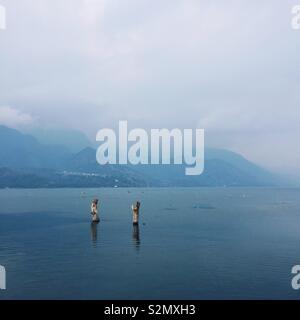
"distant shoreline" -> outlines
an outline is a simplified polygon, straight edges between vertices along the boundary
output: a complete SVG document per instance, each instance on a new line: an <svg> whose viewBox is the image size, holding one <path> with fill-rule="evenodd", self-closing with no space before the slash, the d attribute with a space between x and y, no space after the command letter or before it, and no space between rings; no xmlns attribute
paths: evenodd
<svg viewBox="0 0 300 320"><path fill-rule="evenodd" d="M126 186L114 188L116 187L108 187L102 186L104 187L38 187L10 188L4 188L0 187L0 191L3 190L41 190L41 189L45 190L74 189L78 190L81 189L115 189L113 190L122 189L245 189L259 189L257 188L264 189L299 189L300 187L300 186L245 186L228 186L224 187L220 186L198 186L192 187L186 186L188 187L182 186L160 186L154 187L156 186L146 187L124 187Z"/></svg>

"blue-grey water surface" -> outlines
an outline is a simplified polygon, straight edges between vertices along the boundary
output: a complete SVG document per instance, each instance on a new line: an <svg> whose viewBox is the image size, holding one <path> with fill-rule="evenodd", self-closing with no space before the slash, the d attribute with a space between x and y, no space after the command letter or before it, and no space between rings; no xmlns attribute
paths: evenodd
<svg viewBox="0 0 300 320"><path fill-rule="evenodd" d="M291 267L300 263L300 189L246 188L211 188L163 189L84 189L0 190L0 264L7 269L7 290L0 290L0 299L278 299L300 299L300 292L291 288ZM100 198L101 223L97 226L91 226L90 203L94 197ZM136 200L141 200L140 228L132 227L131 204Z"/></svg>

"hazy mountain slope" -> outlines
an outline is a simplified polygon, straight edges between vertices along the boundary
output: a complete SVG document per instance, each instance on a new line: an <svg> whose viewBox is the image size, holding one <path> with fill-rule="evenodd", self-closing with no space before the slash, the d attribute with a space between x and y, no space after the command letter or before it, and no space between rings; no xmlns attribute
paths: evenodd
<svg viewBox="0 0 300 320"><path fill-rule="evenodd" d="M81 132L76 130L64 129L53 129L35 128L27 131L27 133L31 135L36 138L36 140L45 145L57 145L58 141L59 144L67 148L74 153L78 152L92 145L88 138Z"/></svg>
<svg viewBox="0 0 300 320"><path fill-rule="evenodd" d="M276 185L277 181L275 176L245 159L241 156L234 153L221 150L209 149L206 150L205 169L203 174L199 176L185 176L185 165L136 165L138 166L129 165L125 166L115 165L100 166L96 161L96 149L88 148L73 156L66 167L75 171L94 172L100 172L104 174L128 174L136 176L147 181L147 184L153 186L245 186L272 186Z"/></svg>
<svg viewBox="0 0 300 320"><path fill-rule="evenodd" d="M23 134L16 130L5 127L0 125L0 144L1 148L0 159L0 167L21 168L60 168L63 162L67 160L72 154L64 147L58 145L56 146L46 146L41 144L32 136Z"/></svg>
<svg viewBox="0 0 300 320"><path fill-rule="evenodd" d="M71 153L67 148L56 145L43 145L32 136L23 134L15 130L0 125L0 142L1 146L0 161L0 187L66 187L127 186L186 186L190 187L201 186L275 186L281 182L273 175L237 154L226 150L212 149L206 149L205 156L205 169L203 174L199 176L185 176L185 165L110 165L100 166L96 161L96 149L86 148L76 153Z"/></svg>
<svg viewBox="0 0 300 320"><path fill-rule="evenodd" d="M161 184L167 186L250 186L273 186L280 184L280 180L274 175L260 167L252 163L243 157L231 151L207 148L205 151L205 166L203 174L198 176L186 176L185 171L186 165L160 165L148 166L144 165L140 166L134 166L133 169L142 174L150 178L153 177L160 180Z"/></svg>

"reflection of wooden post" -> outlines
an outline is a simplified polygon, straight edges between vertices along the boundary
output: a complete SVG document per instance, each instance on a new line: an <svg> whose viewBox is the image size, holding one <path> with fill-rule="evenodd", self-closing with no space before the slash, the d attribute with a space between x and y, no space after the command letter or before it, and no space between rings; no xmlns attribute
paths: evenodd
<svg viewBox="0 0 300 320"><path fill-rule="evenodd" d="M93 244L96 244L97 242L97 237L98 231L97 233L98 223L96 222L91 222L91 232L92 240Z"/></svg>
<svg viewBox="0 0 300 320"><path fill-rule="evenodd" d="M98 214L98 199L94 199L92 202L91 207L92 221L95 222L99 222L100 220Z"/></svg>
<svg viewBox="0 0 300 320"><path fill-rule="evenodd" d="M132 205L133 217L133 223L134 225L138 225L139 221L139 214L140 202L137 201L135 205Z"/></svg>
<svg viewBox="0 0 300 320"><path fill-rule="evenodd" d="M139 249L140 245L140 241L139 226L138 224L133 224L133 231L132 235L133 241L137 249Z"/></svg>

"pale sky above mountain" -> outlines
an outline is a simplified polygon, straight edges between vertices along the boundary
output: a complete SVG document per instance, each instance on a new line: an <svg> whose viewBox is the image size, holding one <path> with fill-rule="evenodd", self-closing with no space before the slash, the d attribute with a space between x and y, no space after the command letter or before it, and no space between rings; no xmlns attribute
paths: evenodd
<svg viewBox="0 0 300 320"><path fill-rule="evenodd" d="M6 6L7 30L0 30L0 123L15 127L34 126L71 128L81 130L94 140L98 130L104 127L116 127L119 120L129 120L129 127L156 128L205 128L207 144L236 151L267 168L300 173L300 153L298 149L300 133L300 72L300 30L296 31L291 28L292 8L298 1L280 0L167 0L163 1L133 0L0 0L0 4Z"/></svg>

